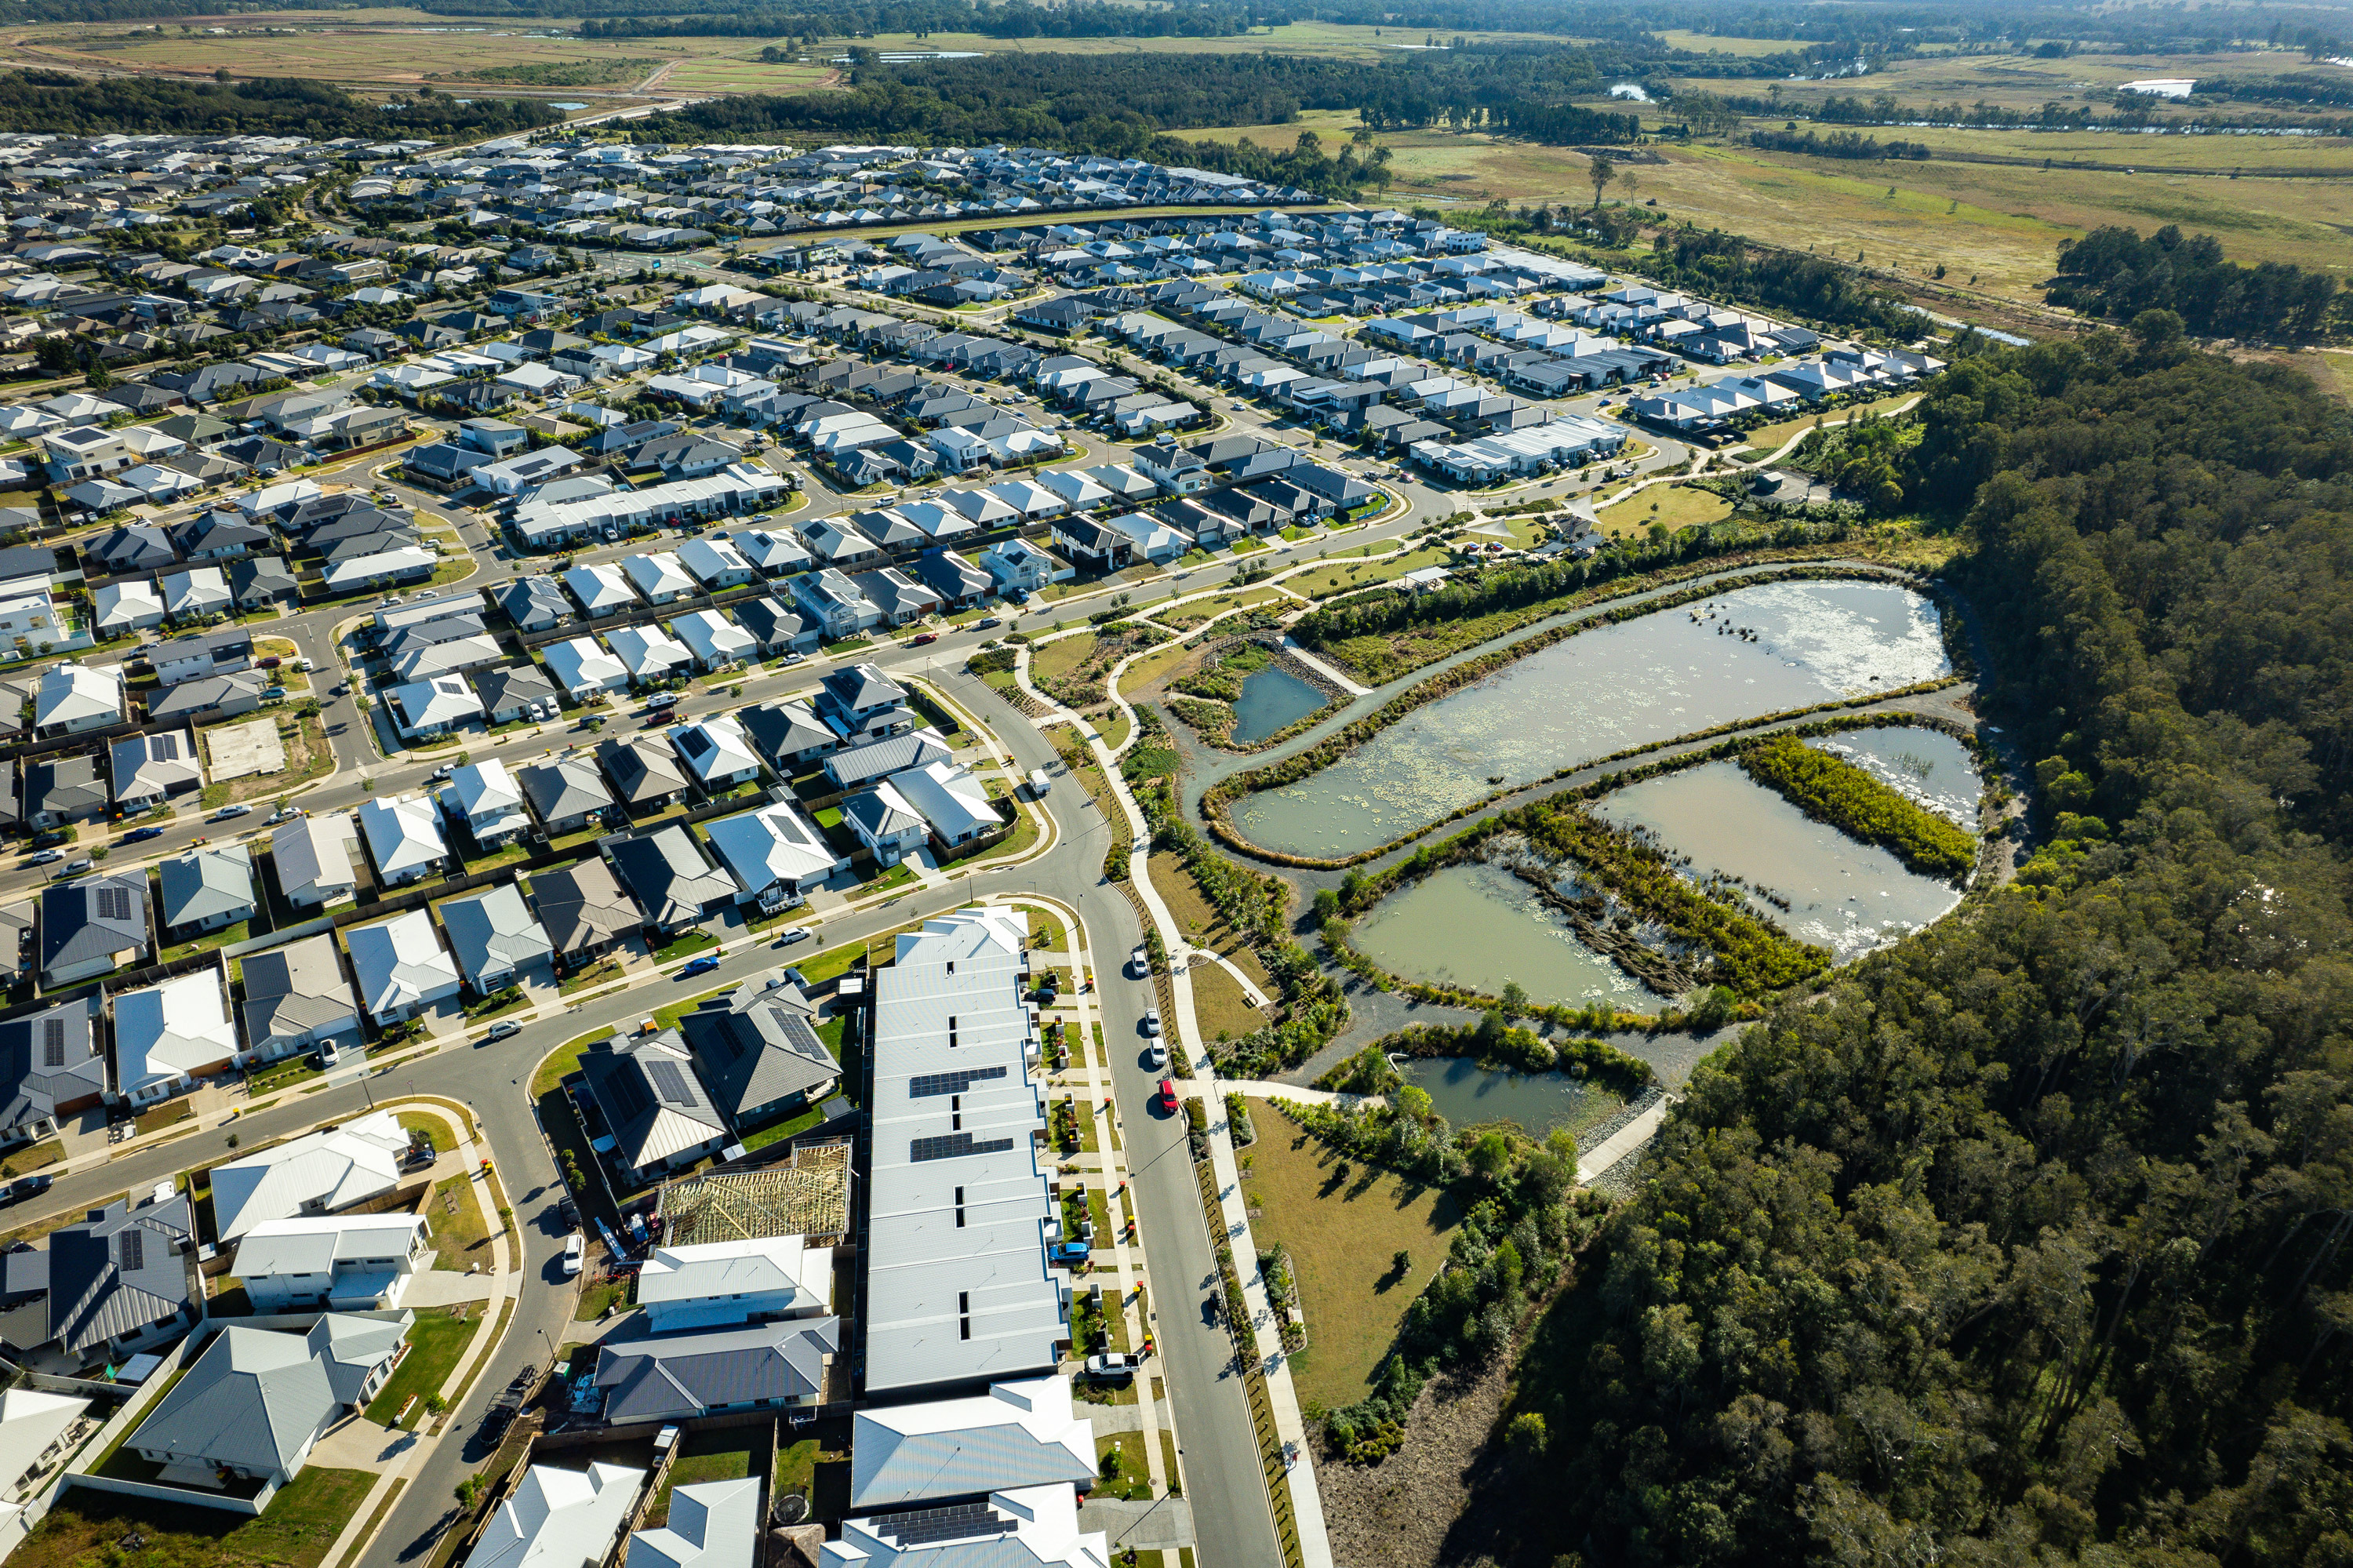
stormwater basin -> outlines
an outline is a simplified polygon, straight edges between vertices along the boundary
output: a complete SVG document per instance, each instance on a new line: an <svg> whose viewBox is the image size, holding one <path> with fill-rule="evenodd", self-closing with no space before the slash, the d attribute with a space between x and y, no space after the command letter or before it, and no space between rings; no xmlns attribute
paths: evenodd
<svg viewBox="0 0 2353 1568"><path fill-rule="evenodd" d="M1234 704L1235 721L1229 737L1237 745L1250 745L1277 733L1328 705L1331 699L1314 684L1279 665L1269 664L1244 678Z"/></svg>
<svg viewBox="0 0 2353 1568"><path fill-rule="evenodd" d="M1484 1068L1470 1057L1440 1057L1402 1060L1396 1065L1403 1079L1430 1094L1433 1108L1455 1128L1509 1119L1537 1138L1556 1126L1576 1127L1596 1121L1618 1109L1621 1102L1613 1096L1592 1091L1586 1081L1559 1073L1526 1074Z"/></svg>
<svg viewBox="0 0 2353 1568"><path fill-rule="evenodd" d="M1536 1001L1580 1006L1601 1001L1629 1012L1657 1013L1666 1001L1579 939L1566 921L1509 872L1474 861L1443 868L1383 900L1352 929L1351 943L1393 973L1431 983L1453 985L1496 996L1514 980Z"/></svg>
<svg viewBox="0 0 2353 1568"><path fill-rule="evenodd" d="M1733 761L1706 764L1632 785L1594 804L1596 814L1618 824L1650 828L1662 847L1690 856L1694 874L1722 871L1788 900L1792 908L1783 912L1752 893L1749 906L1800 940L1825 946L1841 964L1938 918L1960 900L1955 885L1915 874L1888 852L1855 841L1808 817L1776 793L1752 782Z"/></svg>
<svg viewBox="0 0 2353 1568"><path fill-rule="evenodd" d="M1632 747L1748 718L1899 687L1949 674L1934 603L1894 584L1839 581L1796 581L1761 585L1575 635L1414 712L1354 752L1304 780L1236 801L1233 820L1245 838L1268 849L1335 859L1395 840L1503 788L1520 786Z"/></svg>
<svg viewBox="0 0 2353 1568"><path fill-rule="evenodd" d="M1808 742L1862 769L1925 809L1936 812L1975 832L1984 788L1970 748L1958 738L1941 731L1913 726L1885 726L1843 732Z"/></svg>

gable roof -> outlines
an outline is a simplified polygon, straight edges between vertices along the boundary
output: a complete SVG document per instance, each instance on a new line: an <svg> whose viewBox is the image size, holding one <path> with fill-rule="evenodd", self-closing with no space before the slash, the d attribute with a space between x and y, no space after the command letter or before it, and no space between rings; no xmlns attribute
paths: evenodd
<svg viewBox="0 0 2353 1568"><path fill-rule="evenodd" d="M1075 1416L1068 1375L994 1383L984 1395L859 1410L854 1417L849 1507L860 1510L972 1497L1010 1487L1089 1482L1094 1472L1094 1442L1091 1420Z"/></svg>
<svg viewBox="0 0 2353 1568"><path fill-rule="evenodd" d="M533 1464L516 1489L485 1526L464 1568L592 1568L602 1563L623 1527L646 1472L597 1461L582 1472Z"/></svg>
<svg viewBox="0 0 2353 1568"><path fill-rule="evenodd" d="M839 1321L829 1318L792 1319L745 1330L674 1336L601 1347L595 1381L606 1391L605 1416L610 1424L700 1415L718 1405L808 1397L822 1388L826 1358L839 1349Z"/></svg>
<svg viewBox="0 0 2353 1568"><path fill-rule="evenodd" d="M100 1096L107 1087L106 1056L87 1001L75 1000L33 1014L0 1021L0 1128L12 1128L56 1117L58 1106Z"/></svg>
<svg viewBox="0 0 2353 1568"><path fill-rule="evenodd" d="M761 1522L762 1482L757 1477L675 1486L664 1526L631 1535L623 1568L745 1568L756 1561Z"/></svg>
<svg viewBox="0 0 2353 1568"><path fill-rule="evenodd" d="M614 797L598 768L588 758L573 753L522 766L515 773L515 781L543 824L604 810L614 803Z"/></svg>
<svg viewBox="0 0 2353 1568"><path fill-rule="evenodd" d="M137 1429L132 1443L142 1451L161 1451L189 1464L230 1465L267 1477L290 1469L338 1405L324 1368L301 1336L231 1325L221 1332Z"/></svg>
<svg viewBox="0 0 2353 1568"><path fill-rule="evenodd" d="M680 1031L713 1099L733 1118L796 1094L808 1094L840 1078L840 1067L812 1026L816 1010L801 988L777 970L743 986L727 998L714 999L680 1019Z"/></svg>
<svg viewBox="0 0 2353 1568"><path fill-rule="evenodd" d="M591 1046L580 1058L580 1067L624 1161L641 1170L726 1134L727 1128L693 1070L692 1059L673 1030L649 1037L602 1042Z"/></svg>
<svg viewBox="0 0 2353 1568"><path fill-rule="evenodd" d="M161 901L164 924L169 928L253 909L256 904L250 851L239 844L200 846L160 863Z"/></svg>
<svg viewBox="0 0 2353 1568"><path fill-rule="evenodd" d="M77 1355L117 1335L142 1330L188 1307L195 1297L191 1261L180 1248L192 1242L194 1228L187 1198L183 1194L132 1210L126 1199L90 1212L84 1223L53 1232L47 1245L47 1341L54 1341ZM127 1247L121 1239L126 1232L137 1232L140 1241Z"/></svg>
<svg viewBox="0 0 2353 1568"><path fill-rule="evenodd" d="M412 909L386 922L348 928L345 938L363 1001L374 1014L417 1004L427 996L456 986L460 979L454 961L443 947L425 909Z"/></svg>
<svg viewBox="0 0 2353 1568"><path fill-rule="evenodd" d="M218 1236L225 1242L237 1239L257 1224L309 1212L331 1212L396 1186L409 1139L389 1111L379 1111L215 1168L212 1174Z"/></svg>

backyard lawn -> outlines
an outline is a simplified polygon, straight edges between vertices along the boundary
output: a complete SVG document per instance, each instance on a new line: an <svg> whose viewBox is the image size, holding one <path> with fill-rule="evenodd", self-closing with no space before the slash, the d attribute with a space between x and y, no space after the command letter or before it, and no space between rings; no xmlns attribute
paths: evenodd
<svg viewBox="0 0 2353 1568"><path fill-rule="evenodd" d="M369 1421L390 1426L405 1404L414 1396L419 1403L404 1425L413 1428L425 1418L424 1398L440 1391L478 1330L480 1307L463 1308L472 1314L461 1319L447 1309L428 1309L417 1315L408 1335L410 1350L364 1413Z"/></svg>
<svg viewBox="0 0 2353 1568"><path fill-rule="evenodd" d="M1387 1351L1414 1296L1442 1262L1460 1212L1448 1195L1369 1166L1341 1159L1265 1101L1253 1099L1250 1107L1260 1138L1248 1150L1244 1191L1255 1214L1253 1235L1260 1247L1287 1246L1296 1272L1309 1337L1309 1348L1289 1360L1303 1408L1335 1409L1359 1400L1369 1392L1368 1378ZM1402 1279L1393 1270L1392 1256L1402 1248L1412 1253L1411 1266Z"/></svg>
<svg viewBox="0 0 2353 1568"><path fill-rule="evenodd" d="M667 1520L672 1491L680 1486L741 1478L751 1475L756 1427L746 1426L694 1433L683 1438L681 1450L645 1518L645 1528L657 1528Z"/></svg>
<svg viewBox="0 0 2353 1568"><path fill-rule="evenodd" d="M256 1519L79 1489L68 1489L11 1556L19 1568L86 1568L101 1563L127 1568L317 1568L378 1478L373 1472L307 1467L276 1495L265 1515ZM132 1531L145 1537L143 1547L127 1552L117 1543Z"/></svg>

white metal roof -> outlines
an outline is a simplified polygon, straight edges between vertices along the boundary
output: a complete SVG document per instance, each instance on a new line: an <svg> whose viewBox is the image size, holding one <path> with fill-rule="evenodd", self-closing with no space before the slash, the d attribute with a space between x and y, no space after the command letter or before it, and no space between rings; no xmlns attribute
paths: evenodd
<svg viewBox="0 0 2353 1568"><path fill-rule="evenodd" d="M1039 1379L999 1383L981 1395L860 1410L854 1420L849 1507L853 1510L892 1509L1012 1488L1092 1479L1096 1452L1092 1422L1074 1414L1070 1377L1060 1374Z"/></svg>
<svg viewBox="0 0 2353 1568"><path fill-rule="evenodd" d="M231 1060L240 1050L218 970L208 969L113 997L119 1087L126 1093Z"/></svg>
<svg viewBox="0 0 2353 1568"><path fill-rule="evenodd" d="M306 1136L216 1168L212 1177L218 1235L231 1242L262 1225L302 1214L305 1210L332 1211L397 1186L400 1162L409 1139L390 1112L379 1111L350 1121L332 1129Z"/></svg>

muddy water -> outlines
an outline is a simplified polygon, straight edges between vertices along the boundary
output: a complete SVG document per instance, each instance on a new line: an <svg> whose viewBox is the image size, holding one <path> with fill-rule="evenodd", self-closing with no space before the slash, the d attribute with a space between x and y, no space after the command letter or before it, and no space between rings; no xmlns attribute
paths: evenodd
<svg viewBox="0 0 2353 1568"><path fill-rule="evenodd" d="M1244 678L1233 705L1236 716L1229 738L1238 745L1250 745L1283 729L1325 705L1331 700L1314 685L1279 665L1268 665Z"/></svg>
<svg viewBox="0 0 2353 1568"><path fill-rule="evenodd" d="M1236 824L1255 843L1293 853L1334 859L1376 846L1440 819L1500 788L1525 784L1625 748L1749 717L1898 687L1948 673L1934 604L1900 586L1860 582L1788 582L1739 589L1701 605L1669 609L1573 637L1414 712L1348 757L1299 783L1250 796L1234 806Z"/></svg>
<svg viewBox="0 0 2353 1568"><path fill-rule="evenodd" d="M1577 1127L1608 1114L1620 1104L1613 1096L1591 1091L1585 1081L1558 1073L1527 1074L1487 1069L1467 1057L1410 1059L1397 1064L1403 1078L1430 1094L1433 1108L1456 1128L1508 1119L1538 1137L1556 1126Z"/></svg>
<svg viewBox="0 0 2353 1568"><path fill-rule="evenodd" d="M1956 886L1910 872L1891 853L1851 840L1829 826L1813 821L1778 795L1750 781L1734 762L1714 762L1633 785L1596 803L1596 813L1617 823L1649 827L1666 848L1690 856L1693 873L1725 872L1788 900L1792 907L1782 911L1752 895L1751 906L1801 940L1828 947L1842 963L1937 918L1959 902Z"/></svg>
<svg viewBox="0 0 2353 1568"><path fill-rule="evenodd" d="M1480 863L1467 863L1440 870L1381 903L1353 928L1352 943L1394 973L1431 983L1456 985L1494 996L1514 980L1536 1001L1580 1006L1599 1001L1630 1012L1655 1013L1665 1001L1581 942L1562 917L1541 903L1530 889L1506 871Z"/></svg>
<svg viewBox="0 0 2353 1568"><path fill-rule="evenodd" d="M1844 732L1809 742L1861 768L1923 807L1975 832L1984 785L1968 746L1948 734L1918 726L1889 726Z"/></svg>

